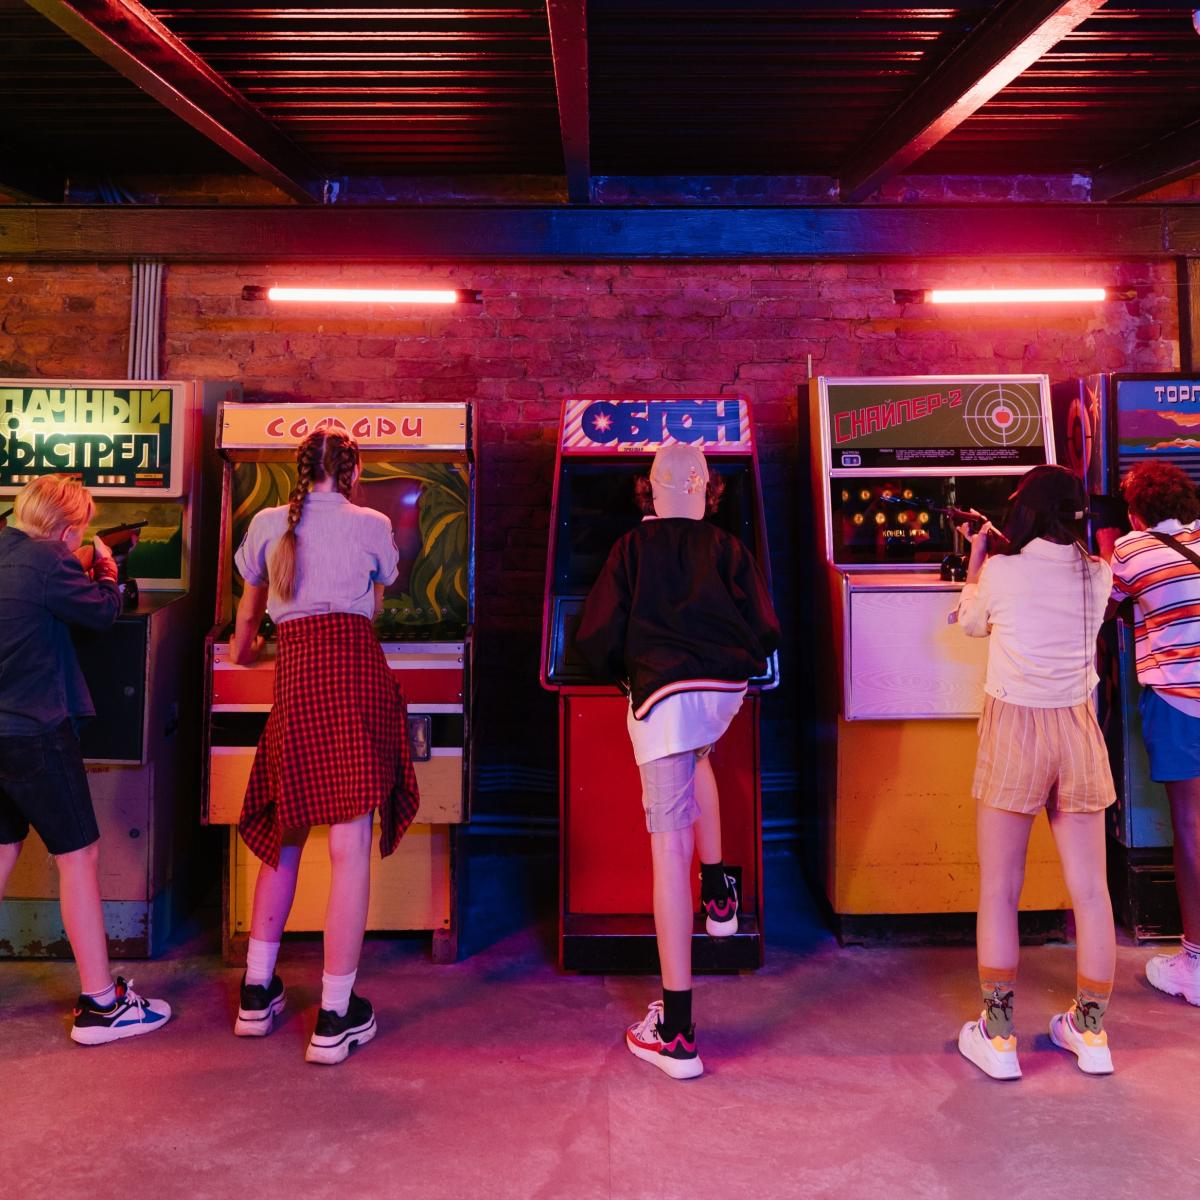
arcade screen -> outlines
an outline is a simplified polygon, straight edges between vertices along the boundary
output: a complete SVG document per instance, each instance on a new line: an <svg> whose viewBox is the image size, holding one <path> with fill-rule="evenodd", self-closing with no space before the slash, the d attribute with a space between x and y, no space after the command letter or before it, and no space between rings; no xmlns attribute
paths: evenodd
<svg viewBox="0 0 1200 1200"><path fill-rule="evenodd" d="M840 565L939 564L945 555L965 548L955 546L955 532L950 518L935 509L949 507L977 510L1001 528L1009 510L1009 498L1019 482L1020 476L908 477L836 478L830 480L834 561Z"/></svg>
<svg viewBox="0 0 1200 1200"><path fill-rule="evenodd" d="M635 462L611 463L565 461L559 485L558 510L559 529L556 544L555 593L583 595L591 588L616 540L643 520L634 489L637 479L648 474L649 458ZM753 518L752 478L749 464L709 459L710 473L720 476L725 485L717 512L707 518L755 550Z"/></svg>
<svg viewBox="0 0 1200 1200"><path fill-rule="evenodd" d="M1033 466L1046 462L1046 441L1040 384L1035 381L994 377L989 379L871 380L829 381L827 395L831 464L834 469L877 468L902 470L906 468L1007 467Z"/></svg>
<svg viewBox="0 0 1200 1200"><path fill-rule="evenodd" d="M384 611L375 623L382 640L462 640L470 617L469 597L470 571L468 529L469 494L467 468L458 464L366 461L352 500L389 516L401 556L398 580L384 591ZM286 504L296 478L294 465L269 462L238 462L232 466L233 546L239 545L252 516L263 508ZM241 583L235 572L233 582L235 603L240 595Z"/></svg>

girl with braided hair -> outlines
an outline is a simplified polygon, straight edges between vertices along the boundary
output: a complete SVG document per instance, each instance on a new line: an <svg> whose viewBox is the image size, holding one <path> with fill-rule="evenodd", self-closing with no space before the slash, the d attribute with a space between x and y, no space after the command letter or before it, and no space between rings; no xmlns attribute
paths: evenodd
<svg viewBox="0 0 1200 1200"><path fill-rule="evenodd" d="M343 1062L352 1046L370 1041L377 1031L372 1005L353 991L365 928L370 886L370 848L374 810L380 809L380 855L393 853L420 802L409 751L405 701L372 628L386 586L397 578L398 553L388 518L349 500L361 467L357 443L342 430L319 428L302 441L297 453L297 481L287 505L261 510L252 520L234 561L245 583L230 649L233 662L244 665L255 661L264 646L257 629L268 611L278 630L273 706L258 746L239 823L241 837L261 861L255 892L247 964L234 1031L238 1036L266 1036L285 1004L284 986L275 969L280 940L295 894L301 853L312 826L328 824L331 883L325 923L322 999L306 1057L311 1063Z"/></svg>

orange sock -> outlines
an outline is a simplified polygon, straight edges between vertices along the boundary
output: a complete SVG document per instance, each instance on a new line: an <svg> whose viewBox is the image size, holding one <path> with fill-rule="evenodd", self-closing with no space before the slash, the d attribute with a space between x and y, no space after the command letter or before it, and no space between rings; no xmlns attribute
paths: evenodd
<svg viewBox="0 0 1200 1200"><path fill-rule="evenodd" d="M1074 1023L1079 1030L1100 1034L1113 987L1113 981L1099 981L1090 979L1077 973L1077 987L1074 1011Z"/></svg>
<svg viewBox="0 0 1200 1200"><path fill-rule="evenodd" d="M1013 1009L1017 967L997 968L980 964L978 968L980 987L983 1001L986 1032L989 1037L1008 1037L1013 1035Z"/></svg>

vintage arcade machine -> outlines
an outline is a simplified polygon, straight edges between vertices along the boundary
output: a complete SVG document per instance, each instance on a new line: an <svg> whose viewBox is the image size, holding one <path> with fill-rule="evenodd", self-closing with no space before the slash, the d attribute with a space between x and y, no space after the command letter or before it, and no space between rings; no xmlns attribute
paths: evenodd
<svg viewBox="0 0 1200 1200"><path fill-rule="evenodd" d="M815 866L841 939L870 941L905 928L952 924L911 919L975 912L978 881L972 778L988 641L966 637L952 622L963 583L943 576L943 558L962 549L952 510L974 508L1000 522L1018 477L1034 465L1055 461L1047 379L1043 375L817 379L810 385L810 426L818 549L818 642L825 656L819 676L826 680L819 734L820 806ZM1039 818L1032 837L1021 908L1045 914L1065 908L1068 899L1047 823ZM1039 924L1053 931L1062 921L1053 914ZM1027 933L1036 931L1040 921L1025 918Z"/></svg>
<svg viewBox="0 0 1200 1200"><path fill-rule="evenodd" d="M216 486L203 486L201 456L220 401L238 396L238 387L225 383L65 380L0 380L0 412L5 423L0 451L0 495L11 496L37 474L62 473L81 479L97 500L97 512L88 533L136 524L140 538L123 565L122 577L138 586L126 588L126 608L110 632L77 635L77 649L98 715L79 733L101 834L100 883L111 954L120 958L153 956L162 949L187 898L200 778L201 678L199 666L214 582ZM57 873L32 833L0 907L0 952L21 956L70 956L57 904Z"/></svg>
<svg viewBox="0 0 1200 1200"><path fill-rule="evenodd" d="M1101 685L1098 710L1108 744L1118 802L1109 810L1110 884L1117 916L1139 941L1178 937L1182 932L1172 859L1173 833L1165 787L1152 781L1141 731L1132 617L1127 605L1102 632ZM1200 487L1200 378L1176 374L1099 374L1055 385L1052 392L1060 459L1083 477L1091 497L1119 498L1121 478L1139 461L1166 460L1180 467Z"/></svg>
<svg viewBox="0 0 1200 1200"><path fill-rule="evenodd" d="M650 845L640 801L641 786L626 728L627 697L613 680L593 678L572 638L587 595L616 540L643 519L635 500L635 481L648 473L656 448L673 440L699 445L726 486L717 515L709 518L744 541L769 575L759 476L748 401L743 398L621 398L573 397L564 403L553 494L543 630L541 681L559 696L560 782L560 966L570 970L656 972L658 965L653 923ZM763 959L760 768L758 727L760 692L778 682L774 655L764 677L754 681L737 717L712 754L720 794L725 862L740 876L740 933L727 939L708 938L698 916L692 945L696 970L715 971L758 967Z"/></svg>
<svg viewBox="0 0 1200 1200"><path fill-rule="evenodd" d="M275 647L270 639L261 661L243 668L230 662L228 648L241 583L233 566L233 554L256 511L285 503L295 482L295 448L311 430L324 424L345 428L358 440L364 461L355 501L389 515L400 552L400 576L385 592L385 609L375 624L390 666L397 674L407 698L410 736L421 799L419 811L395 853L382 862L374 852L369 931L431 931L433 960L446 963L457 958L459 831L468 814L470 790L470 735L473 598L474 451L470 407L466 404L230 403L221 408L216 444L224 460L217 615L208 646L205 822L229 826L223 929L227 960L244 955L258 864L235 830L257 742L272 705ZM326 831L318 828L308 840L288 932L321 930L329 883Z"/></svg>

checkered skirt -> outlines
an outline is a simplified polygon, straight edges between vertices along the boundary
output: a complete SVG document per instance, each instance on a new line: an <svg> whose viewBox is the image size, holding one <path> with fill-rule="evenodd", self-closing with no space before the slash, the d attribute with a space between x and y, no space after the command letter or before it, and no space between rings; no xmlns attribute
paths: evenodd
<svg viewBox="0 0 1200 1200"><path fill-rule="evenodd" d="M360 614L330 613L284 621L279 627L273 706L257 748L238 827L250 851L269 865L278 866L282 830L346 822L379 808L381 819L380 852L383 858L393 852L418 809L419 795L409 747L406 706L401 686L389 668L370 621Z"/></svg>

